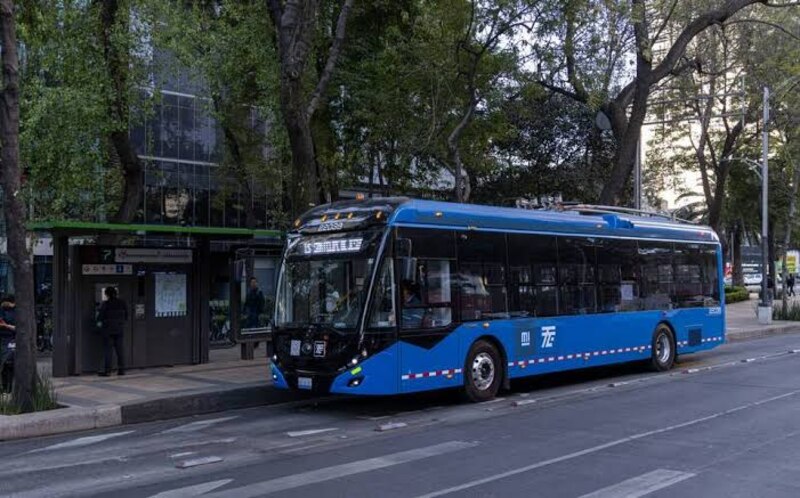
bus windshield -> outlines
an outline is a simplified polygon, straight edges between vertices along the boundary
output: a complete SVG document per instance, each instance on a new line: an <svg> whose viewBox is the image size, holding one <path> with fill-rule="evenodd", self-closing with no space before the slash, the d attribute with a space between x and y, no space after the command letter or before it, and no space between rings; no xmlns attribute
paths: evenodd
<svg viewBox="0 0 800 498"><path fill-rule="evenodd" d="M324 326L344 330L355 330L363 311L374 262L375 243L360 237L319 236L301 238L291 245L282 266L277 297L275 325L279 327L299 328L314 325Z"/></svg>

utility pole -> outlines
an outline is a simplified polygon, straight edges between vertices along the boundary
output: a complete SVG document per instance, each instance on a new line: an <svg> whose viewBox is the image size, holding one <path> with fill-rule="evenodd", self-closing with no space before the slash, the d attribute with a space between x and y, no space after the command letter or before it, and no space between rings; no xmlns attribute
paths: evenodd
<svg viewBox="0 0 800 498"><path fill-rule="evenodd" d="M772 321L772 301L768 293L769 248L768 243L768 177L769 117L769 88L765 85L763 97L763 124L762 147L762 250L762 299L759 305L758 312L758 320L760 324L770 324Z"/></svg>

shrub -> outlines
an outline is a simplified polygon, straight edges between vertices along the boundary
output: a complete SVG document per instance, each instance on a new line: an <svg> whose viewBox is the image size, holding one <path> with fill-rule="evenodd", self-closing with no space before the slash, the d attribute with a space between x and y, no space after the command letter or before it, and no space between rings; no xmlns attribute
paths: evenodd
<svg viewBox="0 0 800 498"><path fill-rule="evenodd" d="M775 302L773 310L773 319L777 320L800 321L800 302L793 301L784 308L780 302Z"/></svg>
<svg viewBox="0 0 800 498"><path fill-rule="evenodd" d="M38 377L34 388L33 399L34 411L44 411L59 408L55 388L49 377ZM20 409L14 402L10 393L2 393L0 396L0 415L13 415L21 413Z"/></svg>
<svg viewBox="0 0 800 498"><path fill-rule="evenodd" d="M730 304L743 301L749 300L749 291L744 287L735 287L725 286L725 298L726 304Z"/></svg>

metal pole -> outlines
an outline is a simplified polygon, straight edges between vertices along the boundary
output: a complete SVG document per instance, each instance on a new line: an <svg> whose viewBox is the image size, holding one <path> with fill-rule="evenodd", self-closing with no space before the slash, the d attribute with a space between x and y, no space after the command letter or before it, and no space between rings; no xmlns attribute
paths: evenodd
<svg viewBox="0 0 800 498"><path fill-rule="evenodd" d="M634 169L634 209L641 210L642 190L642 182L641 159L641 128L640 130L636 145L636 149Z"/></svg>
<svg viewBox="0 0 800 498"><path fill-rule="evenodd" d="M767 285L769 257L768 236L768 136L769 108L769 88L765 86L763 97L763 125L762 148L762 301L761 306L770 306L771 300L768 294L768 289Z"/></svg>

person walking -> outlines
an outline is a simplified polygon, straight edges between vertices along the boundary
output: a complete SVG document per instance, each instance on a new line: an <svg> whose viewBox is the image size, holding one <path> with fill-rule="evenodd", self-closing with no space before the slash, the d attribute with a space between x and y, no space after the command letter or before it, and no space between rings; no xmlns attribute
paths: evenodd
<svg viewBox="0 0 800 498"><path fill-rule="evenodd" d="M795 282L795 278L794 274L790 273L787 278L787 292L789 296L795 296L794 288Z"/></svg>
<svg viewBox="0 0 800 498"><path fill-rule="evenodd" d="M104 367L99 376L109 376L111 371L113 349L116 353L117 357L118 375L125 375L125 357L123 343L125 325L128 319L128 312L126 303L117 297L117 289L109 286L104 289L104 293L107 299L101 304L98 316L98 326L103 337Z"/></svg>

